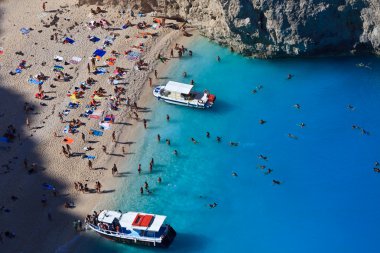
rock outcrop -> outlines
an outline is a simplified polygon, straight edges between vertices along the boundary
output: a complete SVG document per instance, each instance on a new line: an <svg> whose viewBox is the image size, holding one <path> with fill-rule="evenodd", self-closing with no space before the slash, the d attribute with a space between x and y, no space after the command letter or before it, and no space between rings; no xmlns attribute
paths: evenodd
<svg viewBox="0 0 380 253"><path fill-rule="evenodd" d="M302 56L328 54L367 53L375 53L380 54L380 0L127 0L123 1L113 0L79 0L80 4L87 3L98 4L102 3L123 4L148 12L155 11L163 15L181 17L187 20L192 24L198 26L204 35L220 43L246 55L251 55L262 57Z"/></svg>

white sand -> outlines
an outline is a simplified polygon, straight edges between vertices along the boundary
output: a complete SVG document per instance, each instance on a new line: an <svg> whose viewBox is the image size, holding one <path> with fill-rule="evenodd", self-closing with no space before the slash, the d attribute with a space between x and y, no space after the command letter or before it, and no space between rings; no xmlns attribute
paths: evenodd
<svg viewBox="0 0 380 253"><path fill-rule="evenodd" d="M42 1L30 0L0 1L0 45L4 50L4 54L0 56L0 135L4 134L8 125L13 123L21 137L10 144L0 143L0 209L0 230L3 242L0 246L0 252L54 252L58 246L67 243L75 234L72 221L82 219L101 201L117 193L117 183L121 180L111 176L111 168L115 162L119 168L128 156L122 156L122 146L130 153L134 147L122 143L138 141L137 134L143 126L142 122L128 118L128 108L123 106L121 110L112 112L116 117L116 122L129 124L113 124L110 130L104 131L104 137L90 137L88 132L91 127L98 129L98 120L89 120L79 117L89 102L93 91L101 87L107 90L107 94L113 94L113 86L107 83L108 75L90 75L99 82L86 92L79 108L71 111L65 120L79 119L87 124L79 128L79 134L62 134L63 126L58 117L58 112L63 111L70 100L65 94L88 78L87 64L93 51L102 45L105 37L112 32L100 28L90 31L85 24L91 20L98 20L103 17L119 28L125 23L126 16L121 17L117 9L107 9L107 13L90 16L90 9L97 6L87 6L77 7L75 0L50 1L47 5L47 13L42 12ZM159 37L135 38L139 31L135 26L124 30L114 32L119 34L112 47L106 48L108 54L96 65L103 65L103 59L110 57L111 49L121 53L140 43L144 43L145 47L142 59L149 64L148 71L132 71L135 62L128 61L124 55L117 58L116 65L128 69L126 91L126 96L137 102L139 107L145 107L151 97L151 89L148 84L147 77L156 66L160 75L168 65L162 64L157 65L157 55L164 52L168 56L167 49L182 36L180 31L167 28L147 29L143 32L158 32ZM87 154L98 156L93 162L93 168L106 168L89 170L87 160L80 157L67 158L62 154L63 136L69 136L75 140L71 146L72 152L83 152L83 147L89 145L95 149ZM37 85L32 85L27 82L30 75L37 75L40 71L50 77L43 85L44 91L55 99L48 101L35 100L34 95L38 90ZM101 182L106 193L98 194L85 194L75 191L73 182L87 183L91 189L97 180ZM54 82L52 67L57 64L65 67L65 72L73 76L71 82ZM71 64L67 66L53 61L54 55L61 55L67 62L74 56L82 57L82 61L78 65ZM7 73L15 70L21 60L25 60L31 67L14 76ZM37 172L29 175L24 167L23 159L28 159L28 168L34 161L37 165ZM54 197L52 193L42 188L42 183L49 183L57 188L58 196ZM23 107L25 101L35 106L34 112L25 115ZM142 21L152 24L152 17L131 19L132 24ZM56 15L59 19L56 26L43 27L42 19L45 23L50 23ZM77 41L73 45L61 43L66 35ZM83 143L80 132L85 133L87 139L99 142L93 144ZM63 208L66 200L74 201L76 207L72 209ZM95 44L89 41L88 35L95 35L102 40ZM35 29L27 35L22 35L20 31L22 27ZM6 238L3 233L8 230L16 234L14 239ZM121 142L115 146L111 137L112 131L116 132L117 141ZM105 155L101 149L102 145L106 146L108 152L117 156ZM101 108L107 111L107 101L103 97ZM59 33L57 42L49 38L56 32ZM44 193L48 204L44 207L41 202ZM26 116L30 121L30 129L25 124ZM24 55L15 55L16 51L22 51ZM140 118L149 117L139 112ZM39 102L44 102L48 106L40 106ZM10 196L16 196L18 200L12 200ZM53 216L50 222L48 218L49 213ZM108 68L112 74L115 67ZM129 35L131 39L124 39L125 35ZM53 83L57 88L48 87ZM48 12L53 10L60 10L60 12ZM46 66L40 65L45 61Z"/></svg>

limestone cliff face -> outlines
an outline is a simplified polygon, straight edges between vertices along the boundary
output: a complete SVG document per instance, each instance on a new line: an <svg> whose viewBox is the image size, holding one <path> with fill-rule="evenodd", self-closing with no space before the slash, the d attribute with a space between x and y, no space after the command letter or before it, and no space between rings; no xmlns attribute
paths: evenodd
<svg viewBox="0 0 380 253"><path fill-rule="evenodd" d="M134 5L146 11L154 11L170 16L179 16L188 20L194 25L198 26L204 35L222 44L232 48L247 55L255 55L261 57L274 57L303 55L336 54L357 52L371 52L380 54L380 0L128 0L124 1L106 0L80 0L80 2L113 2L126 4L130 6Z"/></svg>

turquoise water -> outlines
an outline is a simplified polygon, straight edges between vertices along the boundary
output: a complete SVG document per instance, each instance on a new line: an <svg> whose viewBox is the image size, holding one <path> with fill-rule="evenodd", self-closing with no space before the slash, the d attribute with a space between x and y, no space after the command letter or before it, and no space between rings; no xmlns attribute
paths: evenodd
<svg viewBox="0 0 380 253"><path fill-rule="evenodd" d="M152 102L153 111L146 133L138 145L134 159L125 167L133 172L124 178L126 187L122 189L115 202L115 209L143 211L167 215L168 221L178 232L177 238L168 250L153 249L116 244L89 233L77 243L75 252L258 252L262 253L287 252L379 252L380 224L380 175L373 172L374 162L380 159L379 145L380 105L380 59L351 57L311 59L287 59L267 61L243 58L201 38L190 46L195 55L172 66L167 78L187 83L194 79L199 90L208 89L217 96L216 104L211 110L199 110L172 105L159 101ZM140 195L139 189L147 179L153 195ZM363 135L358 129L351 129L353 124L358 125L369 131L371 135ZM370 63L372 69L355 67L358 62ZM152 156L155 160L155 166L152 173L147 172ZM258 164L274 170L267 176ZM255 95L251 91L258 85L264 86ZM138 162L142 164L143 174L137 175ZM229 141L238 142L240 146L232 147L228 145ZM162 136L161 144L155 139L158 132ZM165 138L171 138L171 147L164 143ZM208 203L218 203L217 208L209 208ZM258 158L259 153L268 157L267 161ZM273 185L272 179L281 181L282 185ZM222 136L222 143L216 143L216 136ZM182 78L183 70L189 74L189 78ZM347 110L347 104L353 104L354 110ZM194 145L190 140L193 136L199 143ZM179 150L179 157L173 155L173 149ZM292 73L294 77L287 81L287 73ZM296 135L298 139L288 138L289 133ZM171 121L166 123L166 113L170 115ZM156 179L160 176L164 182L158 184ZM215 59L218 54L222 60L219 64ZM297 125L302 122L307 125L303 128ZM266 124L259 124L260 119L266 120ZM296 109L293 104L299 104L302 108ZM212 135L206 139L207 130ZM237 177L232 176L233 171L237 173Z"/></svg>

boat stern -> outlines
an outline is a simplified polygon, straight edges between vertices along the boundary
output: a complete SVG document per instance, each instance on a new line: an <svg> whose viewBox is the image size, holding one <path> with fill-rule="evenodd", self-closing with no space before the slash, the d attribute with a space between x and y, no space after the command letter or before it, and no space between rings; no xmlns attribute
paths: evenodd
<svg viewBox="0 0 380 253"><path fill-rule="evenodd" d="M176 236L176 231L169 225L168 224L165 232L162 236L162 247L166 247L166 248L170 246Z"/></svg>

